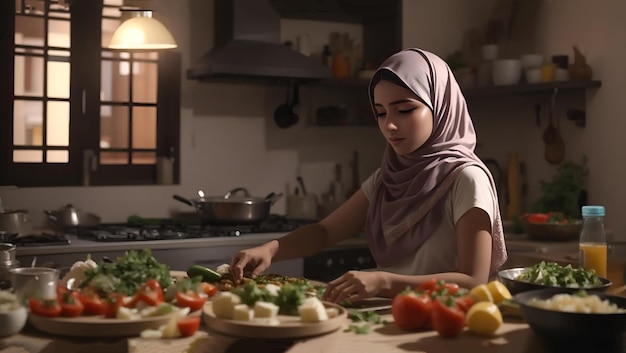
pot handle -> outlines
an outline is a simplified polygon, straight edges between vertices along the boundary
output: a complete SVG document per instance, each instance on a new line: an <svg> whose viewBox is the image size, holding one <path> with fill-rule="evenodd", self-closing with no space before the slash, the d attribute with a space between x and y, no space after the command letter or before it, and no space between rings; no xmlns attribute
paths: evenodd
<svg viewBox="0 0 626 353"><path fill-rule="evenodd" d="M175 199L190 206L195 207L195 204L190 200L179 195L175 194L173 196L174 200Z"/></svg>
<svg viewBox="0 0 626 353"><path fill-rule="evenodd" d="M250 197L249 193L247 189L242 187L238 187L229 191L229 192L224 195L224 199L228 199L234 194L238 192L242 192L243 193L245 197Z"/></svg>
<svg viewBox="0 0 626 353"><path fill-rule="evenodd" d="M272 192L266 196L265 199L266 201L270 203L270 206L273 206L276 201L281 198L283 194L282 192L278 194Z"/></svg>
<svg viewBox="0 0 626 353"><path fill-rule="evenodd" d="M58 221L58 217L55 215L54 215L52 211L44 210L44 212L48 217L50 219L54 221Z"/></svg>

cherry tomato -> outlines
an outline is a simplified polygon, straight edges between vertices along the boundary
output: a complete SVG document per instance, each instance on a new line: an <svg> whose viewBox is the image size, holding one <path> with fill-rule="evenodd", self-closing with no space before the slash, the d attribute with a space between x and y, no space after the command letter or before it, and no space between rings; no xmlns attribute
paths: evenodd
<svg viewBox="0 0 626 353"><path fill-rule="evenodd" d="M66 317L76 317L81 315L84 310L84 306L78 298L78 293L74 291L65 290L67 291L60 291L61 293L57 298L61 307L61 311L60 315Z"/></svg>
<svg viewBox="0 0 626 353"><path fill-rule="evenodd" d="M192 290L190 290L184 293L182 292L176 292L176 298L177 304L181 307L189 307L191 311L195 311L202 308L206 301L206 297Z"/></svg>
<svg viewBox="0 0 626 353"><path fill-rule="evenodd" d="M439 290L439 289L443 283L443 281L441 281L434 279L432 279L421 283L416 289L419 292L426 292L431 293Z"/></svg>
<svg viewBox="0 0 626 353"><path fill-rule="evenodd" d="M104 310L104 316L107 318L116 318L119 307L123 305L125 295L117 293L111 293L103 300Z"/></svg>
<svg viewBox="0 0 626 353"><path fill-rule="evenodd" d="M550 216L549 214L537 213L533 213L529 215L528 214L527 221L530 223L547 223L550 218Z"/></svg>
<svg viewBox="0 0 626 353"><path fill-rule="evenodd" d="M462 295L464 296L455 297L454 300L457 307L466 313L471 307L474 303L474 300L468 295Z"/></svg>
<svg viewBox="0 0 626 353"><path fill-rule="evenodd" d="M132 307L136 306L139 301L143 301L150 306L156 306L164 301L164 294L161 286L159 282L155 279L151 279L139 288L137 292L134 296L125 306Z"/></svg>
<svg viewBox="0 0 626 353"><path fill-rule="evenodd" d="M425 326L430 321L432 309L432 301L429 294L418 294L414 292L405 292L395 296L392 302L392 308L391 306L392 315L397 326L405 330L418 330Z"/></svg>
<svg viewBox="0 0 626 353"><path fill-rule="evenodd" d="M465 325L465 313L455 305L453 298L449 297L444 300L436 300L433 302L432 321L433 328L443 337L456 337L461 333Z"/></svg>
<svg viewBox="0 0 626 353"><path fill-rule="evenodd" d="M179 331L183 337L187 337L192 335L199 329L200 323L200 316L187 316L182 318L177 321L177 326Z"/></svg>
<svg viewBox="0 0 626 353"><path fill-rule="evenodd" d="M210 297L214 296L218 291L217 285L216 287L215 285L205 282L201 282L200 285L200 287L203 293Z"/></svg>
<svg viewBox="0 0 626 353"><path fill-rule="evenodd" d="M59 301L56 299L47 299L43 300L38 298L30 298L28 302L30 310L33 314L41 316L50 317L56 317L60 315L62 310Z"/></svg>
<svg viewBox="0 0 626 353"><path fill-rule="evenodd" d="M84 308L84 313L90 315L100 315L104 313L104 304L100 297L96 292L94 288L87 287L82 290L78 292L78 297L79 301L83 304Z"/></svg>

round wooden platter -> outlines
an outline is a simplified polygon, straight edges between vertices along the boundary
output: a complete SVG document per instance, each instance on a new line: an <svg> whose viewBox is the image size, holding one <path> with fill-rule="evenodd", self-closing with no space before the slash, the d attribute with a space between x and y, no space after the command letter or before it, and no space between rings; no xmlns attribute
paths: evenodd
<svg viewBox="0 0 626 353"><path fill-rule="evenodd" d="M204 321L208 328L220 333L241 338L263 338L286 339L301 338L321 335L335 331L340 328L346 323L347 317L347 312L345 308L330 302L323 302L326 308L336 308L338 311L338 315L325 321L315 322L302 322L298 316L277 315L278 323L274 325L265 323L258 321L242 321L217 318L213 312L211 301L204 305L202 316Z"/></svg>
<svg viewBox="0 0 626 353"><path fill-rule="evenodd" d="M144 330L149 329L157 329L162 325L166 325L172 315L166 315L135 320L118 319L106 318L102 315L93 316L67 317L59 317L51 318L29 314L29 322L32 326L41 331L52 334L66 336L97 337L114 337L137 336Z"/></svg>

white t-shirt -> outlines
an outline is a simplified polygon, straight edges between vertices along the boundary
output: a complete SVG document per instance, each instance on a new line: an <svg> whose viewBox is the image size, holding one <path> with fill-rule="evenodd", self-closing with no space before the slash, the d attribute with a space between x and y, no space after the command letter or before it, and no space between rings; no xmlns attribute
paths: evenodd
<svg viewBox="0 0 626 353"><path fill-rule="evenodd" d="M485 211L493 223L494 211L494 200L490 181L486 173L479 166L470 166L463 169L450 189L445 196L445 209L442 223L417 251L413 256L408 256L392 266L379 268L383 270L400 274L413 275L429 274L447 272L457 272L457 245L455 229L456 222L470 209L476 207ZM362 190L370 201L375 183L380 176L380 168L362 183Z"/></svg>

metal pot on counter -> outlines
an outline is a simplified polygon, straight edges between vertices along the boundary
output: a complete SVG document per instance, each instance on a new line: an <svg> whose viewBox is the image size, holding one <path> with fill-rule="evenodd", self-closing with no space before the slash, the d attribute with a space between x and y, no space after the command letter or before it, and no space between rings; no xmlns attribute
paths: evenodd
<svg viewBox="0 0 626 353"><path fill-rule="evenodd" d="M91 227L99 225L101 220L100 217L92 213L86 212L77 208L70 204L69 204L61 208L53 211L44 211L48 217L52 226L56 229L62 230L70 228L81 227Z"/></svg>
<svg viewBox="0 0 626 353"><path fill-rule="evenodd" d="M240 225L260 223L268 218L271 206L282 196L282 193L278 194L273 192L265 197L251 197L246 188L236 188L221 196L205 197L203 190L198 191L199 198L193 199L188 199L178 195L173 195L173 198L190 206L194 207L202 222L207 224L224 225ZM240 192L244 195L235 195Z"/></svg>
<svg viewBox="0 0 626 353"><path fill-rule="evenodd" d="M32 225L29 218L28 211L24 210L15 210L5 209L2 204L0 199L0 230L3 234L14 235L12 234L23 235L28 235L32 233Z"/></svg>

